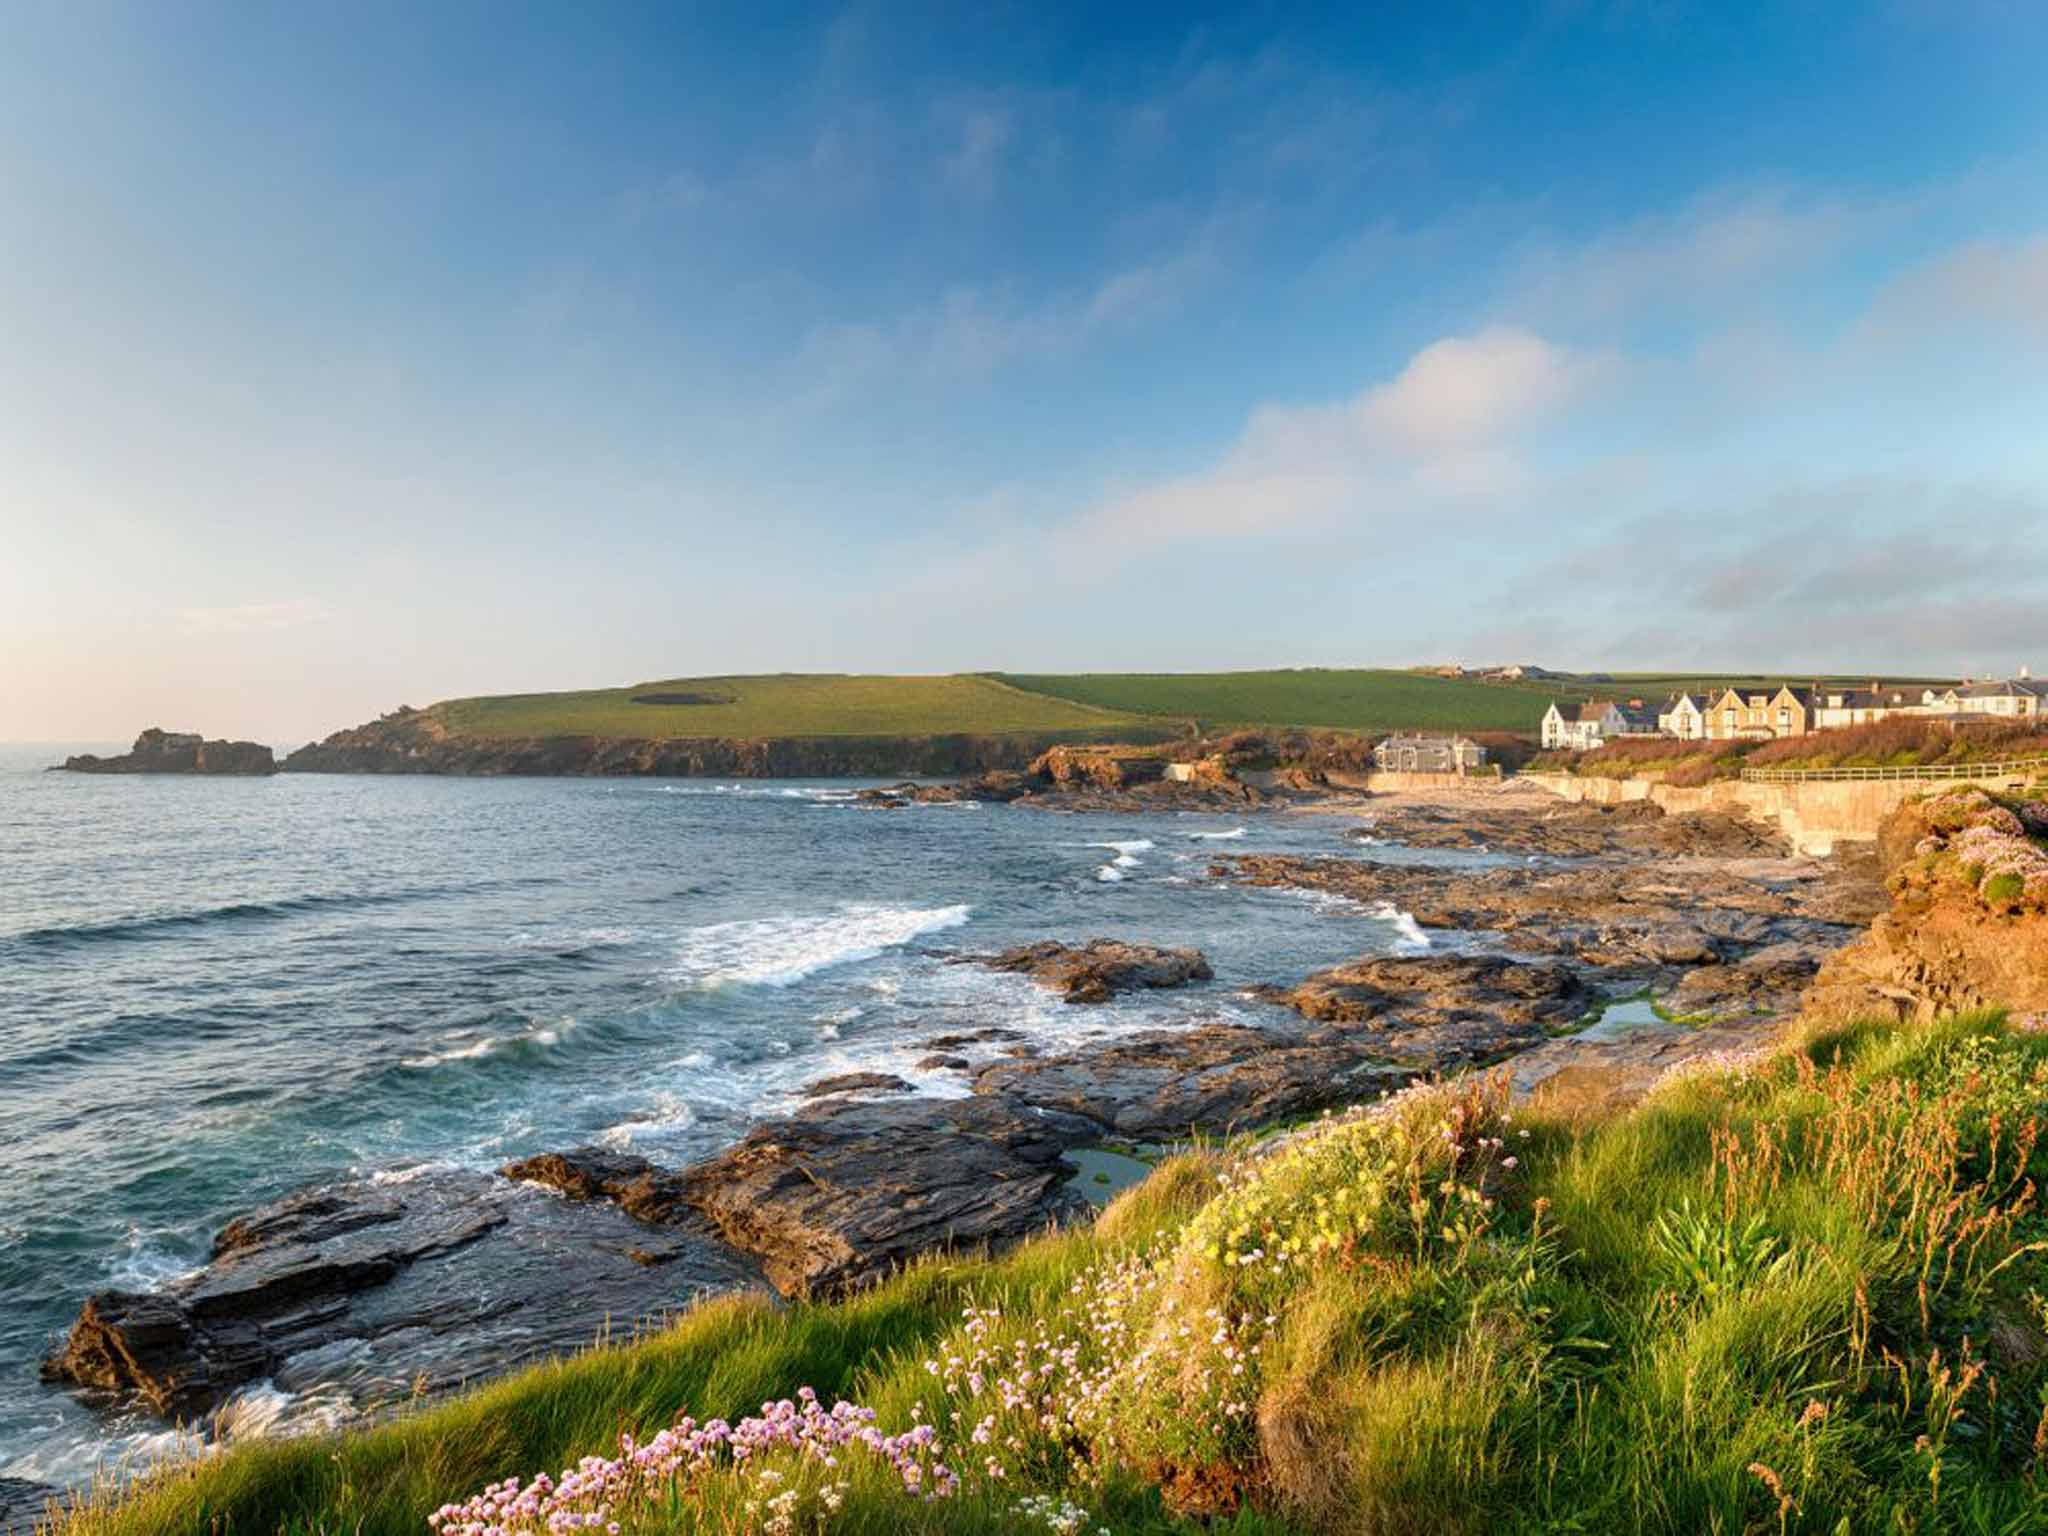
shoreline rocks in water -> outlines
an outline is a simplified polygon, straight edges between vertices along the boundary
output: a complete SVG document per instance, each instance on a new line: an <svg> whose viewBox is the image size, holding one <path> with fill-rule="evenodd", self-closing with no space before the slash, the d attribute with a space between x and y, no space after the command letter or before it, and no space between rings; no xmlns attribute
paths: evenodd
<svg viewBox="0 0 2048 1536"><path fill-rule="evenodd" d="M165 1418L194 1417L219 1409L238 1389L265 1378L287 1393L318 1384L339 1383L359 1401L446 1388L541 1358L586 1347L605 1329L675 1311L702 1294L760 1286L759 1270L715 1240L701 1223L679 1226L656 1241L622 1206L569 1203L502 1177L449 1171L424 1174L407 1184L358 1181L299 1193L236 1220L222 1230L206 1267L153 1293L101 1292L88 1299L64 1343L43 1363L44 1380L72 1385L97 1398L134 1398Z"/></svg>
<svg viewBox="0 0 2048 1536"><path fill-rule="evenodd" d="M243 776L269 775L280 771L270 747L247 741L206 740L196 733L174 733L151 727L139 734L129 754L105 758L87 753L67 758L59 771L105 774L185 774Z"/></svg>
<svg viewBox="0 0 2048 1536"><path fill-rule="evenodd" d="M1011 1242L1086 1211L1086 1202L1067 1190L1062 1153L1101 1137L1093 1122L982 1099L872 1103L841 1099L806 1106L787 1117L759 1124L736 1144L682 1171L664 1170L637 1158L586 1147L507 1165L507 1176L546 1183L578 1201L605 1200L653 1224L702 1219L732 1248L754 1257L775 1289L792 1299L839 1293L933 1249L972 1248Z"/></svg>
<svg viewBox="0 0 2048 1536"><path fill-rule="evenodd" d="M997 972L1024 975L1039 985L1060 993L1067 1004L1105 1004L1119 993L1147 989L1167 989L1213 979L1213 971L1199 949L1173 949L1099 937L1076 946L1050 940L1019 946L991 956L959 957L952 963L973 963Z"/></svg>

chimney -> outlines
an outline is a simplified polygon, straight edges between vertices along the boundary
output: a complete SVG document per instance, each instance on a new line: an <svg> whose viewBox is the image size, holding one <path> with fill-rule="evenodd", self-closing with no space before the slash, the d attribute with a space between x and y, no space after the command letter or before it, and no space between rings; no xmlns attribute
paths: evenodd
<svg viewBox="0 0 2048 1536"><path fill-rule="evenodd" d="M2031 679L2031 674L2030 667L2023 663L2018 669L2018 679L2022 681L2027 681Z"/></svg>

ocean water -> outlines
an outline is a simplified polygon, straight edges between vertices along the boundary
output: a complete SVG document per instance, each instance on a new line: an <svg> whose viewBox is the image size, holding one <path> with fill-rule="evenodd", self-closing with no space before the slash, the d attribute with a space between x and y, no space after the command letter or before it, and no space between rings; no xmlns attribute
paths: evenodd
<svg viewBox="0 0 2048 1536"><path fill-rule="evenodd" d="M43 774L67 748L0 748L0 1471L65 1483L163 1449L161 1425L96 1415L36 1381L36 1363L96 1287L151 1288L197 1264L228 1217L310 1182L440 1163L486 1168L527 1153L594 1139L673 1162L703 1154L794 1103L803 1083L854 1068L897 1071L932 1095L966 1091L959 1074L915 1071L927 1035L1000 1023L1053 1048L1159 1024L1257 1013L1238 989L1368 952L1415 951L1429 942L1401 914L1207 880L1206 863L1219 851L1346 853L1340 817L1068 814L995 807L854 808L851 784L617 780L509 780L295 775L255 780ZM1022 979L944 963L946 953L1097 934L1203 947L1219 974L1216 984L1083 1009L1064 1006ZM1379 847L1373 857L1472 860Z"/></svg>

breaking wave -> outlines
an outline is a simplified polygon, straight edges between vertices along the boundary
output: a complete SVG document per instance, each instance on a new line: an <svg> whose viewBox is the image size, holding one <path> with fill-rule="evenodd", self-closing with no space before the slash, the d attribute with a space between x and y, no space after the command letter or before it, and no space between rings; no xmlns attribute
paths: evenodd
<svg viewBox="0 0 2048 1536"><path fill-rule="evenodd" d="M676 963L667 974L672 981L705 988L733 985L787 987L827 968L869 959L930 933L965 925L972 910L966 903L936 908L903 908L851 903L830 914L739 920L688 930L677 943Z"/></svg>
<svg viewBox="0 0 2048 1536"><path fill-rule="evenodd" d="M1111 851L1115 856L1097 870L1097 879L1106 882L1118 882L1126 879L1126 872L1140 864L1137 854L1153 849L1154 844L1145 838L1132 840L1093 842L1082 846Z"/></svg>

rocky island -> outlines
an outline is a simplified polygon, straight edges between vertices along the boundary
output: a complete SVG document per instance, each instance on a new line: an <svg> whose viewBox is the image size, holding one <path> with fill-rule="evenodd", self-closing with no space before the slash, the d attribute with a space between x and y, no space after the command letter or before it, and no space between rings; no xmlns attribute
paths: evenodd
<svg viewBox="0 0 2048 1536"><path fill-rule="evenodd" d="M207 740L197 733L168 732L157 727L140 732L129 753L109 758L86 753L67 758L58 771L105 774L189 774L243 776L269 775L280 771L271 748L251 741Z"/></svg>

